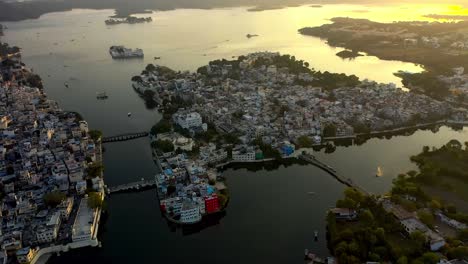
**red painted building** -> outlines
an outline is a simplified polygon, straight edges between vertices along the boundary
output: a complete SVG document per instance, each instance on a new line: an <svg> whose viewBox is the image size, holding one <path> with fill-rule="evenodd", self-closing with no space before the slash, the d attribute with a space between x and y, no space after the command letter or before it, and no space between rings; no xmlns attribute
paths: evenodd
<svg viewBox="0 0 468 264"><path fill-rule="evenodd" d="M207 214L217 212L220 210L218 196L215 194L212 195L207 197L205 197L205 210Z"/></svg>

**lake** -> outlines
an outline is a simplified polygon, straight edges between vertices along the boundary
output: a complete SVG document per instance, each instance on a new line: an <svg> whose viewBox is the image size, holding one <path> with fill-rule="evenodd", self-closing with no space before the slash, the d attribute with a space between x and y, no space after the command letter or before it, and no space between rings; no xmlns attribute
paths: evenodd
<svg viewBox="0 0 468 264"><path fill-rule="evenodd" d="M58 101L63 109L81 113L93 129L101 129L107 136L130 132L147 131L161 117L157 111L145 108L144 102L131 88L130 79L150 63L165 65L177 70L195 70L211 60L241 55L257 51L277 51L290 54L307 61L317 70L346 73L382 82L400 82L392 73L401 70L416 72L422 71L421 66L395 61L386 61L367 56L347 61L334 55L342 49L330 47L321 39L299 35L296 29L326 23L334 16L366 18L384 22L396 20L427 20L423 15L447 9L444 5L365 6L353 5L331 5L318 8L305 6L259 12L247 12L245 8L202 10L180 10L157 12L151 15L154 21L147 24L106 26L103 21L113 14L113 10L79 10L47 14L38 19L4 24L8 27L4 41L23 48L23 61L43 77L46 92L50 98ZM326 211L340 197L344 187L327 174L313 166L294 165L271 171L266 170L254 171L229 169L225 172L231 193L231 200L226 214L192 230L182 230L168 225L159 212L155 191L114 195L108 199L109 217L103 225L102 247L71 252L54 259L52 263L150 263L159 262L182 263L302 263L304 247L326 257L325 222ZM319 158L373 193L384 193L389 190L393 177L416 167L409 160L409 156L418 153L424 145L439 146L454 138L468 142L468 130L455 131L443 126L438 132L419 131L409 136L399 136L388 139L372 139L360 146L338 147L332 154L316 153ZM147 138L105 145L104 163L106 184L111 186L145 178L150 180L157 171L152 159ZM124 45L128 47L145 49L145 60L112 60L108 52L110 45ZM102 101L96 100L96 92L106 91L110 99ZM378 165L383 169L384 176L376 179L375 175ZM319 240L314 243L313 234L316 229L319 233ZM247 39L248 33L260 36ZM152 60L159 55L161 60Z"/></svg>

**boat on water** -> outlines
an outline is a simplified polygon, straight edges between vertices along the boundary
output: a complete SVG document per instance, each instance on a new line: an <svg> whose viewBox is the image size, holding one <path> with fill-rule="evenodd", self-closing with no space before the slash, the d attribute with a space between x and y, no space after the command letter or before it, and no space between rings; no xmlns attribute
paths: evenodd
<svg viewBox="0 0 468 264"><path fill-rule="evenodd" d="M383 175L383 171L381 167L379 165L377 169L376 177L382 177Z"/></svg>
<svg viewBox="0 0 468 264"><path fill-rule="evenodd" d="M153 58L155 59L153 60L158 60L162 58L157 56Z"/></svg>
<svg viewBox="0 0 468 264"><path fill-rule="evenodd" d="M317 193L310 191L312 192L308 192L309 195L315 195Z"/></svg>
<svg viewBox="0 0 468 264"><path fill-rule="evenodd" d="M133 114L130 112L126 115L129 117Z"/></svg>
<svg viewBox="0 0 468 264"><path fill-rule="evenodd" d="M108 98L108 97L106 93L107 92L98 92L96 96L98 98L96 99L103 100Z"/></svg>
<svg viewBox="0 0 468 264"><path fill-rule="evenodd" d="M109 50L110 55L115 59L126 58L143 58L144 56L143 50L138 48L134 49L130 49L123 46L111 46Z"/></svg>
<svg viewBox="0 0 468 264"><path fill-rule="evenodd" d="M250 38L257 37L260 35L254 34L247 34L246 37L250 39Z"/></svg>

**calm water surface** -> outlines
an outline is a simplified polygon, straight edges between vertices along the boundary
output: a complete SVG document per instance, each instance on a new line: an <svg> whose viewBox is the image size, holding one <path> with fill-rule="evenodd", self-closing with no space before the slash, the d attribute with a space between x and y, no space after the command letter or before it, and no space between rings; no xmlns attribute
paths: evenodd
<svg viewBox="0 0 468 264"><path fill-rule="evenodd" d="M335 5L321 8L301 7L259 12L246 12L244 8L205 10L179 10L154 13L152 24L105 26L103 21L114 12L110 10L78 10L44 15L41 19L5 24L9 27L3 40L23 48L24 61L43 77L46 91L50 98L57 100L64 109L81 113L93 128L100 129L107 135L148 130L161 116L155 111L148 109L130 86L130 78L138 73L149 63L163 64L178 70L193 70L213 59L226 58L257 51L278 51L291 54L310 62L315 69L352 74L382 82L400 82L392 73L399 70L422 71L419 66L407 63L380 60L375 57L360 57L350 61L341 59L334 54L342 49L330 48L323 40L296 34L300 27L327 24L329 18L340 16L367 18L379 21L410 20L424 20L423 15L449 9L438 5L387 7ZM103 227L102 248L75 251L53 260L54 263L150 263L159 262L182 263L301 263L304 247L324 256L328 254L325 243L324 213L341 195L343 187L328 175L313 166L295 165L273 171L263 170L255 172L231 169L225 172L231 192L231 199L226 215L202 230L184 230L171 228L160 215L155 191L116 195L109 198L109 219ZM361 146L339 147L333 154L317 153L320 158L370 191L376 193L386 192L396 174L415 168L409 161L409 156L418 153L424 145L439 146L454 138L468 142L468 131L454 131L443 126L438 133L420 131L410 136L401 136L390 139L373 139ZM157 172L152 160L147 138L107 145L104 159L106 183L111 186L143 178L151 178ZM143 48L146 56L144 60L113 61L108 54L109 46L118 44ZM110 98L105 101L95 100L96 92L106 91ZM383 167L384 177L375 178L377 166ZM319 231L319 242L313 242L313 230ZM261 35L251 39L244 37L248 33ZM154 56L163 57L160 61L153 61ZM127 117L127 112L132 112L132 118ZM313 197L307 192L317 192Z"/></svg>

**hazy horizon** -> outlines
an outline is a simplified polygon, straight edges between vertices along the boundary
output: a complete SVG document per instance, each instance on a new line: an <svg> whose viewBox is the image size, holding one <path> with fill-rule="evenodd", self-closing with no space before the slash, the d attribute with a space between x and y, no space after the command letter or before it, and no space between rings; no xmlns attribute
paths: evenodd
<svg viewBox="0 0 468 264"><path fill-rule="evenodd" d="M257 12L266 9L270 9L311 4L358 4L377 5L400 4L422 4L439 3L447 4L440 0L415 0L411 1L399 0L381 0L377 1L367 0L200 0L196 1L190 0L133 0L130 2L127 0L102 0L98 1L92 0L31 0L27 1L19 0L0 0L0 21L14 21L35 18L47 13L61 11L65 11L77 8L100 9L115 9L117 15L124 16L149 10L169 10L183 8L203 9L233 7L245 6L254 7ZM468 4L468 0L452 0L451 4L464 6Z"/></svg>

